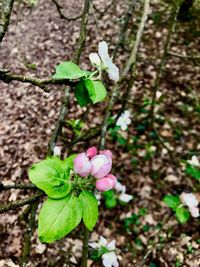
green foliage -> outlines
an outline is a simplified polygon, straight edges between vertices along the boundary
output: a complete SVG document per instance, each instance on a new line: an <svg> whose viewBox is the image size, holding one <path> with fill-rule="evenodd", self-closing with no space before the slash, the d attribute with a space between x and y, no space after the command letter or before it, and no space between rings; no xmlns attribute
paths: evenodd
<svg viewBox="0 0 200 267"><path fill-rule="evenodd" d="M167 206L173 209L177 208L177 206L181 204L180 200L178 196L168 195L166 195L163 200Z"/></svg>
<svg viewBox="0 0 200 267"><path fill-rule="evenodd" d="M104 192L103 191L103 195L105 199L105 203L106 207L110 209L111 208L113 208L117 206L117 201L116 196L114 190L109 190Z"/></svg>
<svg viewBox="0 0 200 267"><path fill-rule="evenodd" d="M47 243L51 243L63 237L72 231L80 222L82 218L82 205L79 199L75 195L71 194L67 196L67 197L55 200L55 199L48 198L40 210L39 219L38 234L41 241Z"/></svg>
<svg viewBox="0 0 200 267"><path fill-rule="evenodd" d="M44 191L49 197L54 198L61 198L66 196L70 193L71 189L71 184L69 181L69 174L71 166L71 160L67 159L63 161L56 157L52 158L47 158L47 159L33 165L29 170L29 178L31 181L33 183L40 189Z"/></svg>
<svg viewBox="0 0 200 267"><path fill-rule="evenodd" d="M92 231L97 221L98 217L98 202L94 195L89 191L87 190L82 190L82 191L78 198L82 204L83 210L83 221L86 227L91 231Z"/></svg>
<svg viewBox="0 0 200 267"><path fill-rule="evenodd" d="M61 63L56 66L56 72L53 77L55 79L78 79L82 77L86 77L88 73L89 72L80 69L79 66L74 63L70 61L66 61Z"/></svg>
<svg viewBox="0 0 200 267"><path fill-rule="evenodd" d="M186 171L185 169L186 174L190 175L191 176L197 180L200 180L200 170L197 168L191 165L187 165L186 167Z"/></svg>
<svg viewBox="0 0 200 267"><path fill-rule="evenodd" d="M107 92L104 86L101 81L96 81L88 79L85 80L85 85L88 91L89 96L93 104L100 102L106 97L107 93Z"/></svg>
<svg viewBox="0 0 200 267"><path fill-rule="evenodd" d="M176 212L176 216L178 220L181 224L185 223L190 217L190 215L188 211L189 210L187 210L183 207L177 207L175 211Z"/></svg>
<svg viewBox="0 0 200 267"><path fill-rule="evenodd" d="M80 106L83 107L92 102L91 101L91 100L89 96L88 91L85 85L85 82L82 78L77 84L75 88L75 96Z"/></svg>
<svg viewBox="0 0 200 267"><path fill-rule="evenodd" d="M187 209L184 208L181 204L181 202L178 196L168 195L166 195L163 200L167 205L169 207L175 212L177 218L180 223L185 223L190 217L190 215Z"/></svg>

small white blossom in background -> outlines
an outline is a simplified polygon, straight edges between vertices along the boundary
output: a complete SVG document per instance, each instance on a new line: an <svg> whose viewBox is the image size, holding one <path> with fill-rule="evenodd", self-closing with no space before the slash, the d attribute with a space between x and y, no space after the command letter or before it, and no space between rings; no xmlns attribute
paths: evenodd
<svg viewBox="0 0 200 267"><path fill-rule="evenodd" d="M55 146L53 151L53 155L56 156L60 157L61 153L61 151L60 147L56 146Z"/></svg>
<svg viewBox="0 0 200 267"><path fill-rule="evenodd" d="M158 100L161 96L163 94L159 91L157 91L156 93L156 97Z"/></svg>
<svg viewBox="0 0 200 267"><path fill-rule="evenodd" d="M120 201L127 203L133 199L133 196L128 194L126 194L126 186L121 184L120 182L117 182L115 188L115 190L119 193L118 198Z"/></svg>
<svg viewBox="0 0 200 267"><path fill-rule="evenodd" d="M130 115L130 111L126 110L127 111L124 111L118 119L116 123L116 125L121 127L121 130L125 131L126 129L127 131L128 125L132 124L131 123Z"/></svg>
<svg viewBox="0 0 200 267"><path fill-rule="evenodd" d="M117 256L115 252L116 248L115 244L116 242L117 241L113 240L112 241L108 243L108 241L102 236L100 236L100 238L98 242L92 242L88 245L94 249L98 249L101 253L101 250L105 250L109 252L106 252L101 255L102 259L103 266L108 267L118 267L119 265L118 261L117 260Z"/></svg>
<svg viewBox="0 0 200 267"><path fill-rule="evenodd" d="M96 66L97 68L101 70L105 70L108 74L109 78L115 82L117 82L119 79L119 68L112 62L112 58L109 56L108 51L108 46L106 42L104 41L103 41L99 43L98 48L98 54L96 53L91 53L89 56L90 62L91 60L92 65Z"/></svg>
<svg viewBox="0 0 200 267"><path fill-rule="evenodd" d="M200 163L198 159L194 154L191 159L192 160L188 160L187 162L192 165L196 167L200 167Z"/></svg>
<svg viewBox="0 0 200 267"><path fill-rule="evenodd" d="M199 217L200 213L199 215L199 210L198 206L199 202L196 197L193 193L188 193L182 192L180 196L180 199L183 204L187 206L192 217Z"/></svg>

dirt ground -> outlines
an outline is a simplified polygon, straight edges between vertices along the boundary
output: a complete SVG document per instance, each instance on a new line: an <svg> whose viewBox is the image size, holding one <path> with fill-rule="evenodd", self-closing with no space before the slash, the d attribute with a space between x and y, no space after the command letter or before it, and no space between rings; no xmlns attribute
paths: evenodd
<svg viewBox="0 0 200 267"><path fill-rule="evenodd" d="M101 204L99 221L90 239L94 240L101 234L110 240L115 239L120 266L133 267L185 266L196 267L200 266L199 246L200 242L199 227L199 220L192 218L187 224L180 225L173 214L162 201L165 194L181 193L185 186L189 185L199 193L199 185L185 176L183 160L190 159L193 152L198 155L200 147L200 114L198 109L200 93L200 62L169 56L163 78L159 90L163 94L156 108L156 128L172 149L180 165L176 165L157 139L152 139L145 127L145 103L150 99L157 69L160 60L167 31L169 8L160 1L152 1L138 57L136 80L132 88L131 97L127 107L132 113L132 123L127 132L121 133L125 141L125 144L108 135L107 149L112 149L114 156L113 168L118 179L127 185L127 191L135 197L128 205L107 209ZM28 182L27 171L31 164L45 157L50 136L57 120L61 103L62 87L51 86L51 93L45 93L32 85L15 82L8 84L0 83L0 181L7 185L13 182ZM0 52L0 68L8 69L16 73L30 75L37 77L50 77L54 72L56 64L62 61L71 59L79 36L80 20L68 21L60 18L55 6L51 0L39 0L35 7L24 1L15 2L8 32L5 37ZM28 266L32 267L61 266L80 266L82 229L77 229L69 236L51 245L41 244L35 231L32 241L31 257ZM127 8L127 2L118 0L102 16L93 9L90 16L86 46L82 54L80 64L84 69L89 69L88 53L96 51L99 40L107 40L112 51L118 38L122 16ZM25 208L5 213L0 217L0 266L18 266L26 226L19 216ZM178 22L176 32L172 39L171 51L193 55L199 54L200 24L197 19L195 22ZM83 1L58 1L64 8L65 15L71 17L81 13ZM27 196L30 192L12 189L0 193L1 204ZM101 104L97 104L91 109L88 120L90 125L100 125L103 114ZM138 4L128 30L134 36L139 21L140 5ZM123 225L126 217L145 211L139 218L140 223L132 225L128 229ZM72 95L69 118L78 118L83 111L74 101ZM121 67L128 54L127 49L120 48L115 61ZM93 2L102 11L110 2L103 0ZM120 99L123 94L123 87L112 115L120 108ZM154 152L149 158L146 153L147 147L153 147ZM89 260L90 266L102 266L101 264ZM79 149L87 148L89 144L80 144ZM96 145L97 141L92 139L89 145ZM66 130L66 137L70 138L69 130ZM64 145L60 141L58 145ZM146 261L141 261L146 257Z"/></svg>

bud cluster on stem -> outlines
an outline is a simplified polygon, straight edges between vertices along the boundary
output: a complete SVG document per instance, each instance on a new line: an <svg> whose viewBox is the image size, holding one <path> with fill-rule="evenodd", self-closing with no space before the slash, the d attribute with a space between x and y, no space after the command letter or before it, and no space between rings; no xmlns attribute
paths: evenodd
<svg viewBox="0 0 200 267"><path fill-rule="evenodd" d="M109 190L115 187L117 180L115 176L110 173L112 166L112 152L109 150L103 150L98 152L96 147L91 147L85 152L78 154L74 160L74 172L80 176L83 177L90 175L97 179L96 182L96 189L97 189L102 192Z"/></svg>

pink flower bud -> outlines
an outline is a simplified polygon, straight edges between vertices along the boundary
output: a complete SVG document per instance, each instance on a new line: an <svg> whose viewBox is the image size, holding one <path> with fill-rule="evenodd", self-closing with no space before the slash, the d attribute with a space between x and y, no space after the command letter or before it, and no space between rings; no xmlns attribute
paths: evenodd
<svg viewBox="0 0 200 267"><path fill-rule="evenodd" d="M109 150L102 150L98 152L100 153L98 154L103 154L110 157L112 159L113 156L111 151Z"/></svg>
<svg viewBox="0 0 200 267"><path fill-rule="evenodd" d="M110 174L106 176L106 177L98 179L96 182L96 187L99 191L103 192L111 189L115 187L117 179L116 178L116 177Z"/></svg>
<svg viewBox="0 0 200 267"><path fill-rule="evenodd" d="M97 155L97 148L93 146L94 147L90 147L86 152L87 157L90 159L95 156Z"/></svg>
<svg viewBox="0 0 200 267"><path fill-rule="evenodd" d="M96 178L102 178L106 176L110 171L112 167L112 161L110 157L106 155L102 154L101 155L97 155L90 160L92 166L91 171L91 175L92 175Z"/></svg>
<svg viewBox="0 0 200 267"><path fill-rule="evenodd" d="M81 177L85 177L86 176L90 173L91 169L91 164L89 160L86 155L87 154L83 152L83 153L78 154L74 160L74 169L75 173L79 174Z"/></svg>

